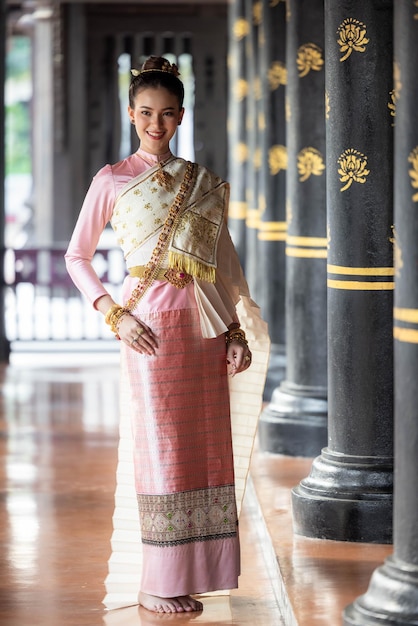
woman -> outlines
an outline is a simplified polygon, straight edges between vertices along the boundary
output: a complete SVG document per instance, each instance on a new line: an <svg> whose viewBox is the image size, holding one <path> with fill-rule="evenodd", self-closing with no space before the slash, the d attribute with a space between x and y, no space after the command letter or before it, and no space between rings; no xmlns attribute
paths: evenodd
<svg viewBox="0 0 418 626"><path fill-rule="evenodd" d="M111 560L106 603L109 609L138 602L149 610L167 613L202 610L202 603L191 595L237 587L240 568L237 507L234 473L228 379L248 369L253 359L244 330L240 329L237 304L247 304L243 316L265 334L265 328L252 301L225 223L229 186L206 168L173 156L168 145L183 117L183 87L175 65L160 57L150 57L139 71L134 70L130 87L128 114L141 143L137 152L117 164L104 166L95 177L88 191L66 254L67 267L74 283L104 317L121 343L121 413L129 415L132 434L134 486L137 496L142 544L142 570L138 600L132 600L131 592L126 590L118 569L131 566L134 587L139 574L135 556L121 556L122 566ZM114 302L90 265L101 233L110 221L125 256L128 272L123 288L124 306ZM241 439L245 448L244 483L259 405L255 405L251 425L247 417ZM265 369L265 357L254 388L253 395L259 396ZM121 445L121 455L126 455L125 445Z"/></svg>

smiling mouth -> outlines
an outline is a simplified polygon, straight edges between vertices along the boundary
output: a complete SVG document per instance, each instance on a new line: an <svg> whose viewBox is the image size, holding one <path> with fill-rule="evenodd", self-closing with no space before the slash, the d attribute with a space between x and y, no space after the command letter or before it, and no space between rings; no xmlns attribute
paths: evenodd
<svg viewBox="0 0 418 626"><path fill-rule="evenodd" d="M164 135L164 133L163 132L157 133L153 133L148 131L147 134L153 139L161 139Z"/></svg>

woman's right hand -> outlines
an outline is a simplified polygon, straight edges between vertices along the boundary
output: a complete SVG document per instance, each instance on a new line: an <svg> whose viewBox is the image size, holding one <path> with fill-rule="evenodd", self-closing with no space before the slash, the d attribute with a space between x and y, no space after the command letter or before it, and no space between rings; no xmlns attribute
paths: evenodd
<svg viewBox="0 0 418 626"><path fill-rule="evenodd" d="M129 313L124 313L118 321L118 335L120 339L132 349L142 354L154 355L158 346L157 340L152 330L144 323L137 319Z"/></svg>

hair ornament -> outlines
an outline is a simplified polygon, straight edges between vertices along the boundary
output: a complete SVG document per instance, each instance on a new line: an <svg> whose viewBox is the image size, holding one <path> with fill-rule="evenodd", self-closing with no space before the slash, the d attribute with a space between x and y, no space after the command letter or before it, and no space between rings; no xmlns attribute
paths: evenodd
<svg viewBox="0 0 418 626"><path fill-rule="evenodd" d="M131 69L131 74L135 77L139 76L145 73L154 72L162 72L171 74L177 77L181 75L176 64L171 64L168 60L164 60L161 68L157 68L141 69L142 70L135 69Z"/></svg>

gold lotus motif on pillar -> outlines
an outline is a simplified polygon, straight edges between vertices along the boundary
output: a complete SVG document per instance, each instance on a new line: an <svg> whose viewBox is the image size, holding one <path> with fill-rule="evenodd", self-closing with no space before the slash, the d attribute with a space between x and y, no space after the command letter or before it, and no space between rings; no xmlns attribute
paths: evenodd
<svg viewBox="0 0 418 626"><path fill-rule="evenodd" d="M249 34L250 30L250 26L248 20L247 20L243 18L240 18L235 21L233 28L233 33L236 39L239 40L243 39L245 37Z"/></svg>
<svg viewBox="0 0 418 626"><path fill-rule="evenodd" d="M338 160L339 167L338 171L341 183L346 183L340 190L341 192L346 190L351 186L353 182L361 183L361 184L365 183L370 172L367 168L367 156L354 149L346 149L341 155Z"/></svg>
<svg viewBox="0 0 418 626"><path fill-rule="evenodd" d="M408 162L412 164L412 168L408 172L411 178L411 184L414 189L418 189L418 145L410 154L408 158ZM418 202L418 192L412 195L412 199L414 202Z"/></svg>
<svg viewBox="0 0 418 626"><path fill-rule="evenodd" d="M282 145L272 145L269 150L269 164L270 174L274 175L278 174L281 170L286 170L288 161L287 152L286 146Z"/></svg>
<svg viewBox="0 0 418 626"><path fill-rule="evenodd" d="M253 23L257 26L261 24L262 22L262 3L261 1L257 1L253 6Z"/></svg>
<svg viewBox="0 0 418 626"><path fill-rule="evenodd" d="M243 163L248 160L248 155L249 151L248 147L245 143L241 142L235 145L234 152L235 157L238 162Z"/></svg>
<svg viewBox="0 0 418 626"><path fill-rule="evenodd" d="M322 57L322 51L320 47L313 43L307 43L299 47L296 61L299 72L299 77L305 77L311 70L316 71L320 71L324 65L324 61Z"/></svg>
<svg viewBox="0 0 418 626"><path fill-rule="evenodd" d="M398 99L396 90L394 89L389 93L390 99L391 97L391 102L388 102L388 107L390 111L390 115L393 117L397 116L396 115L396 109L397 99Z"/></svg>
<svg viewBox="0 0 418 626"><path fill-rule="evenodd" d="M248 83L245 79L241 78L235 82L235 83L233 91L235 97L238 102L242 101L248 94Z"/></svg>
<svg viewBox="0 0 418 626"><path fill-rule="evenodd" d="M392 225L391 228L394 237L390 237L389 240L393 245L394 262L395 272L396 276L400 276L403 265L402 255L402 251L398 242L398 236L394 225Z"/></svg>
<svg viewBox="0 0 418 626"><path fill-rule="evenodd" d="M360 52L365 52L366 46L370 41L366 36L366 28L365 24L353 18L346 18L338 28L337 33L339 36L337 42L340 47L340 52L345 53L343 57L340 58L340 62L344 61L350 56L353 51Z"/></svg>
<svg viewBox="0 0 418 626"><path fill-rule="evenodd" d="M322 175L325 169L325 166L322 155L318 150L312 147L308 147L303 149L299 152L297 165L300 178L299 177L300 182L304 182L312 175L318 176Z"/></svg>
<svg viewBox="0 0 418 626"><path fill-rule="evenodd" d="M283 62L277 61L273 61L268 71L268 79L271 91L278 89L280 85L287 85L287 70Z"/></svg>

